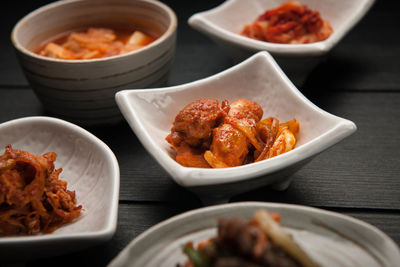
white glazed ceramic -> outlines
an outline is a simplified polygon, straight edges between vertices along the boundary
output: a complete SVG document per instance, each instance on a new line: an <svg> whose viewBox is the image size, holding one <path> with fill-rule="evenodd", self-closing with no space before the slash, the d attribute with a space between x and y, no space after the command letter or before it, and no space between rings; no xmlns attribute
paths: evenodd
<svg viewBox="0 0 400 267"><path fill-rule="evenodd" d="M217 43L236 60L241 60L258 51L267 51L271 53L278 63L295 84L300 85L312 69L319 63L323 56L333 48L361 19L367 12L375 0L300 0L311 9L319 11L323 19L327 20L333 28L334 32L329 38L323 41L309 44L278 44L259 41L242 36L239 34L244 25L252 23L256 18L267 10L275 8L287 1L285 0L254 0L250 1L234 0L228 0L221 5L213 9L195 14L189 18L189 23L192 27L205 34Z"/></svg>
<svg viewBox="0 0 400 267"><path fill-rule="evenodd" d="M38 97L48 111L67 120L86 125L113 123L119 121L122 117L115 103L114 96L117 91L126 88L144 88L161 86L166 82L175 51L177 20L173 11L163 3L153 0L69 0L67 1L57 1L36 10L26 16L17 23L12 32L12 41L16 49L18 57L27 78ZM43 41L58 34L72 29L83 28L98 25L107 25L111 26L132 25L140 29L144 29L160 35L157 40L141 49L124 54L107 58L83 60L70 60L54 59L34 54L32 50L37 49Z"/></svg>
<svg viewBox="0 0 400 267"><path fill-rule="evenodd" d="M126 119L137 136L147 150L179 185L186 187L200 195L203 201L222 199L265 185L274 185L278 189L285 189L290 183L289 176L319 153L351 134L357 129L353 122L337 117L322 110L313 104L301 94L285 75L270 55L266 52L260 52L247 60L225 71L205 79L182 85L172 87L146 90L127 90L121 91L116 94L117 103ZM169 133L175 117L182 108L191 102L203 98L214 98L220 101L227 99L230 103L240 98L250 99L260 104L264 111L264 118L271 116L277 117L281 121L287 121L296 118L300 124L300 131L297 144L294 150L279 156L259 162L232 168L214 169L191 168L180 166L170 155L170 145L166 142L165 138Z"/></svg>
<svg viewBox="0 0 400 267"><path fill-rule="evenodd" d="M341 214L304 206L275 203L247 202L237 203L213 206L192 211L173 217L152 227L133 240L108 266L112 267L133 266L150 267L161 267L174 266L178 263L184 263L186 258L182 251L182 246L189 241L196 243L216 235L216 217L239 217L251 218L256 210L263 209L280 213L282 217L281 225L292 235L294 239L313 260L325 267L366 266L370 267L397 266L400 261L400 251L396 244L385 234L375 227L364 222Z"/></svg>
<svg viewBox="0 0 400 267"><path fill-rule="evenodd" d="M67 181L69 190L75 190L78 204L82 205L84 210L79 218L74 222L63 226L52 233L29 236L7 237L0 237L0 258L4 261L22 261L39 257L48 256L70 252L85 248L109 240L115 232L117 221L119 190L119 167L116 157L106 144L87 131L73 124L62 120L49 117L29 117L10 121L0 124L0 142L1 154L5 153L3 148L10 143L14 148L28 151L35 154L43 154L47 152L54 152L58 155L54 167L63 169L60 175L60 179Z"/></svg>

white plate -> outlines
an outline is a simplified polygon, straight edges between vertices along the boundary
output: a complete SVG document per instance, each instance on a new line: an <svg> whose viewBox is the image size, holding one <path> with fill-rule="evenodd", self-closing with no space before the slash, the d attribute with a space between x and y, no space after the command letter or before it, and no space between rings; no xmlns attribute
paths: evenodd
<svg viewBox="0 0 400 267"><path fill-rule="evenodd" d="M219 45L233 58L237 60L241 60L259 51L267 51L271 53L280 65L296 85L301 85L304 80L309 73L321 60L321 56L326 54L358 23L371 7L375 0L301 0L300 2L306 5L311 9L319 11L323 19L328 21L333 28L334 32L329 38L323 41L307 44L279 44L260 41L245 37L239 34L244 26L253 22L256 18L267 10L278 7L287 0L255 0L251 1L235 0L228 0L219 6L210 10L194 14L188 21L189 25L208 36Z"/></svg>
<svg viewBox="0 0 400 267"><path fill-rule="evenodd" d="M116 230L119 192L119 167L116 157L106 144L84 129L63 120L47 117L29 117L10 121L0 124L0 144L1 154L5 153L3 148L10 143L14 148L28 151L35 154L43 154L47 152L55 152L58 156L55 162L55 167L63 169L59 178L68 182L68 189L76 191L77 203L82 205L84 210L79 218L75 222L62 226L52 233L29 236L5 237L0 237L0 259L7 261L19 261L70 252L88 247L110 239Z"/></svg>
<svg viewBox="0 0 400 267"><path fill-rule="evenodd" d="M216 217L229 217L242 216L250 219L256 210L263 208L273 212L279 212L282 216L282 224L287 231L292 234L295 241L318 263L322 266L366 266L370 267L379 266L398 266L400 259L400 251L396 244L386 235L378 229L364 222L345 215L304 206L274 203L244 202L209 207L187 212L169 219L150 228L135 239L108 265L111 267L132 266L149 267L165 267L176 266L176 263L184 263L186 258L181 251L184 244L189 241L198 242L209 238L216 234Z"/></svg>
<svg viewBox="0 0 400 267"><path fill-rule="evenodd" d="M205 202L223 199L261 186L274 184L277 189L286 189L290 182L290 174L297 170L319 153L353 133L356 129L355 124L348 120L330 114L320 109L303 96L288 79L270 55L266 52L261 52L240 64L220 73L205 79L183 85L166 88L121 91L116 94L116 101L122 113L139 139L147 150L179 185L183 186L197 193ZM214 98L220 101L227 99L230 103L240 98L250 99L260 104L264 111L264 117L275 116L281 121L286 121L296 118L300 124L300 131L295 149L279 156L266 160L233 168L217 169L187 168L180 165L169 154L170 144L165 141L165 137L169 134L174 118L183 107L193 101L202 98Z"/></svg>

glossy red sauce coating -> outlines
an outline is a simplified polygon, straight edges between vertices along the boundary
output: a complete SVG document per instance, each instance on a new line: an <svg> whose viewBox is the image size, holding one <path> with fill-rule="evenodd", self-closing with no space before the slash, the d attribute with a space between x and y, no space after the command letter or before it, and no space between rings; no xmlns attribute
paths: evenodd
<svg viewBox="0 0 400 267"><path fill-rule="evenodd" d="M300 44L316 42L325 40L333 33L333 29L328 22L322 19L320 13L311 9L297 1L289 1L277 8L266 11L261 15L251 24L245 26L240 34L253 39L274 43Z"/></svg>
<svg viewBox="0 0 400 267"><path fill-rule="evenodd" d="M230 104L225 100L220 105L216 99L199 99L185 106L176 116L170 134L165 138L173 150L173 158L180 164L186 167L209 168L224 168L237 166L266 159L290 151L295 146L297 134L299 130L299 123L295 120L280 124L278 119L272 117L262 120L263 110L259 104L250 100L240 99Z"/></svg>

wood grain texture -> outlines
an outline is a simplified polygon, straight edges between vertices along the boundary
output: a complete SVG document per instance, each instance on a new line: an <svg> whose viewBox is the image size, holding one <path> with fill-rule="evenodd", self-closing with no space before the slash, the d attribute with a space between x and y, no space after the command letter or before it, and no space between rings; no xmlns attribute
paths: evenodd
<svg viewBox="0 0 400 267"><path fill-rule="evenodd" d="M400 77L399 73L400 69L400 49L399 44L390 43L386 44L348 44L343 41L329 53L326 59L316 68L311 72L303 87L319 88L322 90L359 90L382 91L386 90L399 91Z"/></svg>
<svg viewBox="0 0 400 267"><path fill-rule="evenodd" d="M54 262L57 262L57 266L104 266L108 263L134 238L144 231L157 223L181 212L183 208L178 208L171 205L141 205L143 204L130 205L122 204L119 208L118 218L119 216L117 232L109 242L81 251L67 255L68 257L62 256L33 261L31 262L25 263L25 266L54 266Z"/></svg>
<svg viewBox="0 0 400 267"><path fill-rule="evenodd" d="M338 89L355 90L399 90L400 78L399 72L400 68L400 36L394 33L398 33L398 19L395 10L399 10L400 3L396 1L377 1L364 19L352 30L345 37L331 52L324 63L313 71L304 86L328 88L334 90ZM222 0L214 1L204 1L164 0L176 13L179 21L178 34L178 46L176 59L171 76L170 84L179 84L205 77L230 67L233 63L224 51L202 34L194 30L187 24L187 20L192 14L212 8L223 2ZM18 20L34 9L52 1L46 0L39 0L19 5L7 5L4 13L8 15L0 27L0 33L3 38L0 44L0 61L4 63L0 67L0 85L23 86L29 86L18 63L9 37L13 27Z"/></svg>
<svg viewBox="0 0 400 267"><path fill-rule="evenodd" d="M331 113L353 120L358 126L357 132L352 136L319 155L310 163L294 175L293 185L285 192L274 192L265 188L243 195L241 199L254 199L270 201L277 197L281 201L311 205L380 208L391 208L400 209L400 183L398 183L398 174L400 170L399 158L400 124L395 122L400 114L400 95L396 93L389 94L375 93L325 93L323 97L315 98L317 105L321 106ZM131 149L124 145L123 152L117 152L121 166L121 180L123 184L121 191L121 198L127 200L175 201L191 195L175 185L144 150L141 145L137 145L134 135L124 131L124 140L130 140ZM123 146L113 143L125 141L110 138L109 144L117 151Z"/></svg>
<svg viewBox="0 0 400 267"><path fill-rule="evenodd" d="M278 197L278 201L299 201L303 204L312 205L324 205L337 206L400 209L400 184L398 180L398 174L400 170L400 154L399 150L400 138L397 133L400 129L400 124L396 122L400 112L400 95L396 93L346 93L334 94L326 93L319 98L311 97L317 105L332 113L349 119L355 122L358 127L357 132L352 136L319 155L310 163L295 174L292 186L285 192L279 193L273 192L269 194L263 189L243 195L244 198L255 197L259 200L271 200Z"/></svg>
<svg viewBox="0 0 400 267"><path fill-rule="evenodd" d="M347 207L400 209L400 184L397 177L400 172L400 154L399 150L400 138L400 124L396 121L400 116L400 94L394 93L326 92L322 94L306 90L305 95L322 108L334 114L354 121L358 127L357 133L319 155L310 163L293 175L293 183L286 192L275 192L267 187L239 196L233 199L250 200L279 201L309 205ZM130 201L163 201L176 203L183 200L193 203L199 203L197 197L174 183L167 174L145 150L127 124L123 122L113 127L97 128L88 129L106 143L114 152L119 162L121 171L121 182L120 199ZM31 115L46 115L31 90L3 90L1 95L7 99L0 107L0 121Z"/></svg>
<svg viewBox="0 0 400 267"><path fill-rule="evenodd" d="M47 115L43 109L39 101L31 89L19 88L12 88L11 89L9 85L7 88L0 88L0 98L1 102L0 109L0 122L3 122L14 119L30 116Z"/></svg>
<svg viewBox="0 0 400 267"><path fill-rule="evenodd" d="M382 230L400 245L400 122L400 41L398 17L400 1L376 1L369 13L329 54L326 58L310 75L301 89L302 93L319 107L338 116L353 120L359 128L355 134L317 156L314 160L293 175L293 182L287 191L278 192L265 187L233 197L230 202L249 201L265 201L300 204L323 208L352 216L372 224ZM113 258L134 238L153 225L176 214L203 206L198 198L192 193L174 183L167 174L147 152L138 140L125 121L110 127L86 128L106 143L114 152L119 162L121 171L120 203L117 233L110 242L82 251L65 256L28 262L25 266L54 266L55 260L61 266L81 265L104 266ZM179 21L177 50L168 85L177 85L204 78L229 68L234 64L223 50L202 34L190 28L186 20L194 13L212 8L224 1L206 1L164 0L176 13ZM14 24L27 13L51 1L47 0L37 0L5 5L0 31L0 101L0 123L21 117L41 115L52 115L45 111L29 86L18 63L9 37Z"/></svg>

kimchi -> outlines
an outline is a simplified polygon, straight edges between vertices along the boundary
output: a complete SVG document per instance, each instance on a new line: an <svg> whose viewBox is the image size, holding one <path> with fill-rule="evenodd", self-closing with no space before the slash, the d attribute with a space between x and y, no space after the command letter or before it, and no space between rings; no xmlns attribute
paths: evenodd
<svg viewBox="0 0 400 267"><path fill-rule="evenodd" d="M57 156L55 152L49 152L43 155L35 155L25 151L13 149L11 145L7 145L4 153L0 158L0 235L17 235L26 234L31 235L41 232L48 233L52 232L64 224L74 221L80 214L82 210L82 206L76 204L77 200L74 191L67 190L67 182L58 178L63 169L55 169L54 163Z"/></svg>
<svg viewBox="0 0 400 267"><path fill-rule="evenodd" d="M205 168L225 168L238 166L271 158L292 150L295 146L300 125L296 119L283 123L274 117L263 118L263 110L259 104L253 101L245 99L240 99L229 104L225 99L220 105L216 99L200 99L189 104L178 113L173 123L170 134L166 138L174 152L175 160L183 166Z"/></svg>
<svg viewBox="0 0 400 267"><path fill-rule="evenodd" d="M118 55L139 49L153 42L157 38L138 30L133 31L125 29L100 28L92 27L86 30L70 32L55 38L51 41L46 43L39 48L36 53L43 56L60 59L86 59L101 58Z"/></svg>
<svg viewBox="0 0 400 267"><path fill-rule="evenodd" d="M334 32L329 22L322 19L319 12L310 9L305 5L297 1L288 1L279 7L274 9L268 10L262 14L252 23L248 25L245 25L241 32L241 35L254 39L266 42L288 44L303 44L316 42L325 40Z"/></svg>

